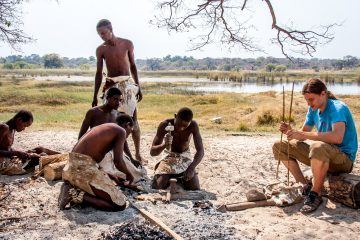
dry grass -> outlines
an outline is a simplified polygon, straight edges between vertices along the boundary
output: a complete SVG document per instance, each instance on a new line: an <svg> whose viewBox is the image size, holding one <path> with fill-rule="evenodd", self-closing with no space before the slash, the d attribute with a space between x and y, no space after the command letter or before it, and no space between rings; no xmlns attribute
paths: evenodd
<svg viewBox="0 0 360 240"><path fill-rule="evenodd" d="M231 94L227 93L217 94L202 94L182 92L168 93L180 83L172 84L168 83L160 84L149 83L143 85L144 98L138 107L140 124L143 129L155 129L163 119L170 118L176 113L178 109L185 106L189 107L194 111L195 119L203 130L222 131L255 131L276 132L278 124L281 118L282 102L282 93L269 92L254 94ZM33 112L36 120L31 128L35 129L66 128L79 129L84 115L91 105L93 82L64 82L5 79L0 79L0 121L4 121L12 117L16 111L25 108ZM307 109L306 103L301 94L295 92L293 106L292 121L293 127L300 127L304 120ZM352 96L344 95L339 97L349 105L358 127L360 125L360 96ZM288 122L290 98L290 92L286 92L286 119ZM222 124L216 124L209 120L215 117L222 117Z"/></svg>

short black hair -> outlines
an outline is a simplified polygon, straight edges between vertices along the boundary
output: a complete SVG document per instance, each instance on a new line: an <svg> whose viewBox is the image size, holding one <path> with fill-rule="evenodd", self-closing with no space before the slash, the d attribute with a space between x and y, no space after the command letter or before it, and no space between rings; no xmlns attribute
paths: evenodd
<svg viewBox="0 0 360 240"><path fill-rule="evenodd" d="M117 95L121 96L122 94L120 90L117 88L113 87L109 89L108 90L106 93L106 98L110 98L116 95Z"/></svg>
<svg viewBox="0 0 360 240"><path fill-rule="evenodd" d="M178 118L184 121L189 122L193 119L193 113L191 109L186 107L184 107L180 109L177 114L177 118Z"/></svg>
<svg viewBox="0 0 360 240"><path fill-rule="evenodd" d="M123 113L119 113L116 119L117 124L120 126L124 124L130 124L130 126L134 126L134 123L132 118L127 114Z"/></svg>
<svg viewBox="0 0 360 240"><path fill-rule="evenodd" d="M34 121L33 120L33 116L31 112L26 110L20 110L18 113L17 112L13 118L15 120L19 118L24 122Z"/></svg>
<svg viewBox="0 0 360 240"><path fill-rule="evenodd" d="M111 26L111 22L109 20L105 19L101 19L101 21L100 19L96 26L97 29L101 27L110 26Z"/></svg>

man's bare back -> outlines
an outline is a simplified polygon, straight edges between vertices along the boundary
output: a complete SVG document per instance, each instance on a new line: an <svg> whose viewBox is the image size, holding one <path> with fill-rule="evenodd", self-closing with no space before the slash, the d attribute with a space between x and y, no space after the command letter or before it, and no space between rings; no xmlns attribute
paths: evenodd
<svg viewBox="0 0 360 240"><path fill-rule="evenodd" d="M14 141L14 138L15 130L10 130L8 125L6 124L0 124L0 150L4 150L7 151L11 150L11 147Z"/></svg>
<svg viewBox="0 0 360 240"><path fill-rule="evenodd" d="M126 138L126 134L125 130L116 124L112 123L106 123L93 128L83 136L73 148L72 152L80 153L91 157L98 163L103 159L106 153L113 149L114 149L114 154L120 154L122 160L122 152L124 143ZM116 149L120 150L119 147L122 150L115 153Z"/></svg>

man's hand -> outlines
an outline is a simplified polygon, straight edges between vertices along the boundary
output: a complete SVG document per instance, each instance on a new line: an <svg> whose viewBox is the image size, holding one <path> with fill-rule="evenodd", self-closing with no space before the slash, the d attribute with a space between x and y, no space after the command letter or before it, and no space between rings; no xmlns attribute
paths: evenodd
<svg viewBox="0 0 360 240"><path fill-rule="evenodd" d="M142 163L140 161L133 159L131 159L131 161L136 168L139 168L137 167L142 166Z"/></svg>
<svg viewBox="0 0 360 240"><path fill-rule="evenodd" d="M16 156L21 159L24 160L29 159L31 155L32 154L20 151L15 151L15 156Z"/></svg>
<svg viewBox="0 0 360 240"><path fill-rule="evenodd" d="M97 98L94 98L92 102L92 107L93 107L97 106L98 102Z"/></svg>
<svg viewBox="0 0 360 240"><path fill-rule="evenodd" d="M131 173L128 173L126 176L126 181L128 181L127 185L133 185L134 178Z"/></svg>
<svg viewBox="0 0 360 240"><path fill-rule="evenodd" d="M279 129L282 133L286 134L290 129L291 131L291 128L287 123L283 122L281 122L280 125Z"/></svg>
<svg viewBox="0 0 360 240"><path fill-rule="evenodd" d="M184 172L184 180L187 181L191 180L193 178L195 174L195 169L190 167Z"/></svg>
<svg viewBox="0 0 360 240"><path fill-rule="evenodd" d="M164 135L166 136L164 138L165 144L165 148L167 149L171 149L172 142L173 140L173 136L169 133L168 133Z"/></svg>
<svg viewBox="0 0 360 240"><path fill-rule="evenodd" d="M141 101L143 97L140 87L139 88L137 95L136 93L136 98L139 103Z"/></svg>
<svg viewBox="0 0 360 240"><path fill-rule="evenodd" d="M107 173L110 178L114 181L116 181L114 182L118 185L124 184L125 180L126 179L123 179L120 177Z"/></svg>
<svg viewBox="0 0 360 240"><path fill-rule="evenodd" d="M295 139L298 140L302 141L307 139L303 136L302 132L296 130L292 130L292 129L286 132L287 138L289 140Z"/></svg>

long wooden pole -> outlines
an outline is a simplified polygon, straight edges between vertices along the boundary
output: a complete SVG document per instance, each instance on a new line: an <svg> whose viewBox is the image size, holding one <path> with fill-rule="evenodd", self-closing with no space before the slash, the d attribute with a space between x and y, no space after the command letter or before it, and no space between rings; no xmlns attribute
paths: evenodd
<svg viewBox="0 0 360 240"><path fill-rule="evenodd" d="M291 122L292 106L293 101L294 85L294 81L292 85L291 100L290 105L289 118L289 122L288 126L290 127ZM290 156L289 151L290 145L288 140L287 145L287 151L288 158L287 160L288 162L287 166L288 164L287 179L287 183L289 187L290 182L289 177L290 173L289 172L289 166Z"/></svg>
<svg viewBox="0 0 360 240"><path fill-rule="evenodd" d="M135 208L138 212L139 211L142 216L149 221L154 224L161 228L161 229L165 231L172 237L176 240L183 240L183 238L171 229L166 225L161 220L157 218L149 212L144 209L137 206L132 200L128 199L129 202L131 206Z"/></svg>
<svg viewBox="0 0 360 240"><path fill-rule="evenodd" d="M280 162L280 155L282 148L282 142L283 134L281 131L280 144L278 155L278 161L276 173L276 179L278 179L278 175ZM285 95L284 84L283 86L283 90L282 95L283 99L282 104L283 104L282 111L282 122L285 122Z"/></svg>

